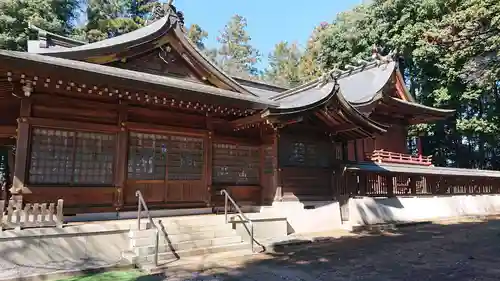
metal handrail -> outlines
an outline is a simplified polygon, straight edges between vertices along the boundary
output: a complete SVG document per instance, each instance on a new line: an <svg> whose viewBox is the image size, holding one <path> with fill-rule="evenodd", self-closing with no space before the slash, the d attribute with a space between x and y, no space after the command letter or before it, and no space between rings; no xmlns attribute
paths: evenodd
<svg viewBox="0 0 500 281"><path fill-rule="evenodd" d="M228 222L228 201L232 203L232 204L238 212L242 222L248 222L250 226L250 239L251 249L253 253L254 251L254 226L253 221L246 216L241 210L234 200L229 194L225 189L221 190L221 195L225 195L225 199L224 212L226 225Z"/></svg>
<svg viewBox="0 0 500 281"><path fill-rule="evenodd" d="M155 241L154 262L155 266L158 266L158 262L159 242L159 236L160 230L158 226L156 225L151 217L149 210L146 203L140 190L137 190L135 194L138 199L138 205L137 222L137 226L138 230L141 230L141 223L140 225L142 213L141 204L146 213L150 224L155 228Z"/></svg>

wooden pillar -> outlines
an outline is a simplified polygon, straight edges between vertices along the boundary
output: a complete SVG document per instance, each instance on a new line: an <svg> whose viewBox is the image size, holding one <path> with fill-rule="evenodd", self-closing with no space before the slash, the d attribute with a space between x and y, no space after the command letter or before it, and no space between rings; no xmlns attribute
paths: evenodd
<svg viewBox="0 0 500 281"><path fill-rule="evenodd" d="M414 176L410 176L409 181L410 190L412 195L416 195L417 191L416 193L416 188L417 178Z"/></svg>
<svg viewBox="0 0 500 281"><path fill-rule="evenodd" d="M344 142L346 141L342 142L342 160L346 162L350 161L349 160L348 146L348 142Z"/></svg>
<svg viewBox="0 0 500 281"><path fill-rule="evenodd" d="M417 152L420 162L422 159L423 151L421 137L417 137Z"/></svg>
<svg viewBox="0 0 500 281"><path fill-rule="evenodd" d="M206 127L208 131L205 141L205 185L207 188L207 196L206 201L207 207L212 207L212 184L213 162L212 164L213 158L213 122L211 116L207 114L206 119Z"/></svg>
<svg viewBox="0 0 500 281"><path fill-rule="evenodd" d="M358 176L358 180L359 180L358 184L359 188L359 195L362 196L366 196L367 184L367 176L365 172L360 172Z"/></svg>
<svg viewBox="0 0 500 281"><path fill-rule="evenodd" d="M392 174L390 174L386 176L385 177L387 189L387 196L390 197L394 197L394 183L393 178L394 178Z"/></svg>
<svg viewBox="0 0 500 281"><path fill-rule="evenodd" d="M22 201L22 194L29 192L25 187L26 183L28 168L29 149L30 137L30 126L28 122L28 119L31 115L32 100L28 98L24 98L21 100L20 113L18 120L16 147L15 164L12 187L10 191L12 195L12 199L16 201Z"/></svg>
<svg viewBox="0 0 500 281"><path fill-rule="evenodd" d="M120 131L117 135L117 150L115 164L116 162L115 177L115 200L114 204L117 211L123 208L124 202L124 190L127 188L126 183L127 178L128 152L128 141L129 131L125 125L128 118L128 110L126 102L121 101L118 110L118 126L120 127Z"/></svg>
<svg viewBox="0 0 500 281"><path fill-rule="evenodd" d="M273 138L273 155L274 153L273 162L273 166L274 170L273 175L273 185L275 188L275 192L274 201L281 201L283 198L283 194L281 178L281 168L279 164L279 137L280 139L279 131L276 127L275 130Z"/></svg>

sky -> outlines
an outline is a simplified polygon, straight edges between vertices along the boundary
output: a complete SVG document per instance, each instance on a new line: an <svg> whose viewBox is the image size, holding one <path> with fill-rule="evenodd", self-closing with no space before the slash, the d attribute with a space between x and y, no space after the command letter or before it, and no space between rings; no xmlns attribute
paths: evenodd
<svg viewBox="0 0 500 281"><path fill-rule="evenodd" d="M238 14L246 18L248 23L247 30L252 39L251 44L263 54L263 59L259 66L265 67L267 63L266 57L273 49L275 44L280 41L295 42L304 47L313 29L323 21L331 22L339 12L348 10L358 4L362 4L362 0L311 0L307 1L291 0L178 0L174 0L175 7L184 13L186 27L194 23L198 24L210 34L206 42L207 47L215 47L219 32L234 14Z"/></svg>

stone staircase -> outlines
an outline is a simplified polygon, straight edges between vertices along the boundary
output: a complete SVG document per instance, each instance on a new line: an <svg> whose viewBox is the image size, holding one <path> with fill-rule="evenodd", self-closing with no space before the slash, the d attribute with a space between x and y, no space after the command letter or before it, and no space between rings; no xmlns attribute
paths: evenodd
<svg viewBox="0 0 500 281"><path fill-rule="evenodd" d="M160 228L158 256L159 266L167 266L175 262L192 257L208 255L212 254L239 251L243 255L252 253L248 242L244 242L242 237L232 228L231 224L226 224L223 215L198 215L196 216L191 216L160 218L154 219L155 222ZM148 225L146 218L142 220L141 230L134 229L130 231L130 241L129 250L123 253L125 259L139 267L151 271L154 267L155 237L156 229Z"/></svg>

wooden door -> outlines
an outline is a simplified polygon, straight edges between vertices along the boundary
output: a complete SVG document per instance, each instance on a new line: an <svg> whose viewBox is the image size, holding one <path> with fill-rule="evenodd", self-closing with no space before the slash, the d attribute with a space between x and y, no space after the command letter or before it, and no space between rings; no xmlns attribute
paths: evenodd
<svg viewBox="0 0 500 281"><path fill-rule="evenodd" d="M201 136L189 136L150 134L131 132L130 139L128 161L128 177L125 195L125 204L130 205L136 202L135 194L136 190L140 190L148 204L157 205L184 203L199 203L204 202L208 199L205 181L206 174L205 163L205 139Z"/></svg>

